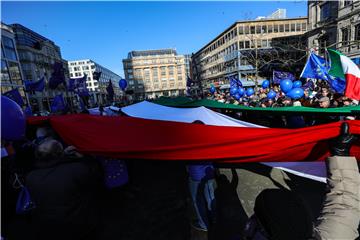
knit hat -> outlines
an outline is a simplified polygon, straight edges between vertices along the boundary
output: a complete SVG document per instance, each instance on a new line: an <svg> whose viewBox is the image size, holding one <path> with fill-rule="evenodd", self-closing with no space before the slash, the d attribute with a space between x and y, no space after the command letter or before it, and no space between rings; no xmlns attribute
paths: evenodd
<svg viewBox="0 0 360 240"><path fill-rule="evenodd" d="M294 193L290 191L281 189L264 189L257 197L255 203L254 211L261 224L272 239L281 240L302 240L310 238L312 235L313 230L311 212L310 212L302 199Z"/></svg>

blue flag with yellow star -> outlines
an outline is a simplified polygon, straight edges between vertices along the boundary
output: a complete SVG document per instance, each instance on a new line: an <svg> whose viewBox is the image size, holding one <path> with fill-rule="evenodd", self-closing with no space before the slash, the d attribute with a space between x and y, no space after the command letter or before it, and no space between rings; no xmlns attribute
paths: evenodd
<svg viewBox="0 0 360 240"><path fill-rule="evenodd" d="M334 90L338 93L343 93L345 89L345 80L343 79L331 76L328 72L330 68L330 66L325 64L326 63L325 59L313 53L311 53L309 58L308 59L300 76L302 78L306 78L321 79L327 81L330 86Z"/></svg>

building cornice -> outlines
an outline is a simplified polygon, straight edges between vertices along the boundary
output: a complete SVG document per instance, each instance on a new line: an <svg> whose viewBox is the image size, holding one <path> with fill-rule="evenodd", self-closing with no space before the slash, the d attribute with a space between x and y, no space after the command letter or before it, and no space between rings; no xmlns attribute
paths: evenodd
<svg viewBox="0 0 360 240"><path fill-rule="evenodd" d="M194 54L194 56L198 55L199 53L212 44L216 41L227 32L233 28L238 24L242 24L247 23L245 24L258 23L256 24L260 23L279 22L283 21L302 20L306 20L307 22L307 17L297 17L299 18L294 18L276 19L269 19L251 20L237 21L231 25L222 32L219 34L203 47Z"/></svg>

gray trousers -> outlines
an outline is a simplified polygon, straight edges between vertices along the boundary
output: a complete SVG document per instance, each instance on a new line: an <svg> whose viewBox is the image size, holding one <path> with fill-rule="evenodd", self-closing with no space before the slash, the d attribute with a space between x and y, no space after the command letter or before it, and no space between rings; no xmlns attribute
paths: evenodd
<svg viewBox="0 0 360 240"><path fill-rule="evenodd" d="M337 156L333 157L329 157L326 161L327 171L327 192L321 214L317 220L316 226L314 232L315 239L322 240L327 239L348 240L356 239L359 235L357 229L359 225L360 217L360 176L357 162L355 157L344 157Z"/></svg>

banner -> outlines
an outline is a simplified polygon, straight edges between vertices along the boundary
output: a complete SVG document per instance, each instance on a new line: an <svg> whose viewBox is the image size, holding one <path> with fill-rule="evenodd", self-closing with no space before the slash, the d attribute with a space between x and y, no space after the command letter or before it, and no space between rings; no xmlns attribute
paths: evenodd
<svg viewBox="0 0 360 240"><path fill-rule="evenodd" d="M274 69L273 74L273 84L280 84L280 81L285 79L289 79L289 80L293 81L295 80L295 76L291 73L288 72L276 71Z"/></svg>
<svg viewBox="0 0 360 240"><path fill-rule="evenodd" d="M127 117L110 117L79 114L73 115L54 116L47 118L54 129L67 144L75 146L80 152L93 155L111 157L120 159L173 160L228 162L288 162L324 160L329 155L328 140L339 136L341 122L334 123L298 129L253 128L225 127L142 119ZM351 134L360 134L360 121L349 121ZM358 140L351 150L351 155L360 159L360 141ZM29 123L38 121L36 117L29 118Z"/></svg>

